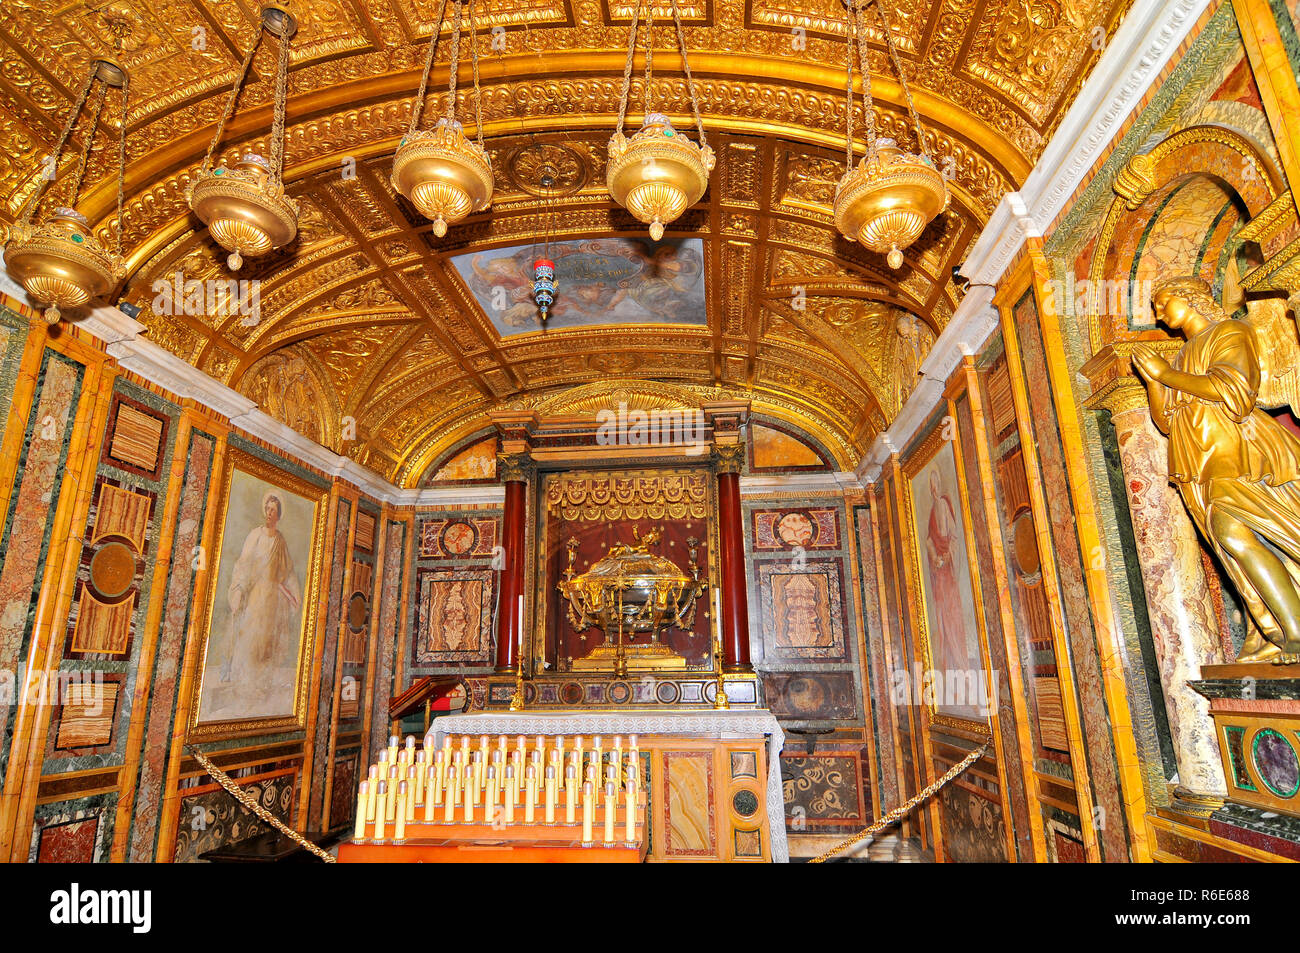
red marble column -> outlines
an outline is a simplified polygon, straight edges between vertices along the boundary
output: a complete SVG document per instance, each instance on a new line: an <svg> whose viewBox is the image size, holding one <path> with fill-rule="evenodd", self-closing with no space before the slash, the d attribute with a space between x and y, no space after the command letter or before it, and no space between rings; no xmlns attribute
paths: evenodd
<svg viewBox="0 0 1300 953"><path fill-rule="evenodd" d="M743 521L740 503L739 475L741 446L717 447L721 609L721 630L724 670L732 672L751 672L748 611L743 536Z"/></svg>
<svg viewBox="0 0 1300 953"><path fill-rule="evenodd" d="M520 632L519 606L524 590L527 494L526 476L520 461L501 457L499 464L505 487L503 526L501 544L504 550L504 565L500 581L500 594L497 623L496 668L497 672L514 672L519 660Z"/></svg>

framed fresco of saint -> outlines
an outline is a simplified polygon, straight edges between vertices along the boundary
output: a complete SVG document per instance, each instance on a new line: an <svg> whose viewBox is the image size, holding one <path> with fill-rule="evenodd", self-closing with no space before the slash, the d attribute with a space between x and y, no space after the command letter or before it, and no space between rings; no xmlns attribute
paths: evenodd
<svg viewBox="0 0 1300 953"><path fill-rule="evenodd" d="M979 585L965 497L965 486L955 448L955 434L949 421L934 428L903 466L905 504L912 535L912 590L915 624L925 669L920 682L920 701L925 704L934 722L987 734L992 694L983 657L983 614L975 596ZM917 691L917 679L912 679L912 691Z"/></svg>
<svg viewBox="0 0 1300 953"><path fill-rule="evenodd" d="M233 447L229 452L219 491L221 506L212 532L215 545L205 555L209 580L206 634L190 734L201 738L304 728L314 626L318 608L328 492Z"/></svg>

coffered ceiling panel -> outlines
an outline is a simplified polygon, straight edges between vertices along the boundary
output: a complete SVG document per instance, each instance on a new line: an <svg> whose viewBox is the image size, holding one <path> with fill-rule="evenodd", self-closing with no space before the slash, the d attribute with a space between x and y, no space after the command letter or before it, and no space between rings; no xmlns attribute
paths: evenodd
<svg viewBox="0 0 1300 953"><path fill-rule="evenodd" d="M915 366L953 313L958 294L949 277L1001 195L1021 183L1127 7L1127 0L899 0L887 8L932 154L950 178L953 202L909 251L901 270L838 236L830 218L835 185L843 171L845 12L841 0L681 0L702 112L718 162L708 193L667 231L670 240L698 239L704 280L702 324L635 323L502 332L453 262L459 256L530 246L545 226L538 171L548 162L559 173L554 232L558 240L645 239L645 229L609 201L604 185L606 143L615 123L631 4L617 0L479 0L478 17L485 136L497 179L493 206L439 238L388 182L393 152L408 123L437 0L297 0L303 28L293 44L285 180L302 208L299 239L234 276L257 284L257 314L222 299L199 307L165 307L160 288L228 278L222 253L187 210L183 194L202 158L257 20L255 0L128 0L136 21L124 58L132 73L125 230L131 273L119 296L137 304L154 341L254 399L279 419L405 485L498 406L538 406L583 385L671 386L673 394L745 396L767 413L809 426L848 468L897 411L915 383ZM0 35L0 129L11 148L0 159L0 219L13 221L36 186L41 157L52 149L90 58L111 45L102 20L86 0L7 0ZM219 155L266 151L275 43L260 51ZM667 7L656 10L654 103L688 129L689 101ZM873 15L871 43L878 128L913 149L916 136ZM81 209L104 233L115 215L111 146L105 136L94 152ZM638 122L643 99L637 82L629 119ZM446 87L445 52L430 88Z"/></svg>

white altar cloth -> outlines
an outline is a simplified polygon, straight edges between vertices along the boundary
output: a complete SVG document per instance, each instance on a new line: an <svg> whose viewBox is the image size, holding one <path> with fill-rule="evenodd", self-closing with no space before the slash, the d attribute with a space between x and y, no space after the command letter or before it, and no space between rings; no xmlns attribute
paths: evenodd
<svg viewBox="0 0 1300 953"><path fill-rule="evenodd" d="M784 733L770 711L761 709L731 709L688 711L608 711L546 712L542 711L465 713L439 717L434 720L425 739L425 746L435 751L447 734L568 735L682 735L731 738L766 736L768 752L767 806L772 860L778 863L789 863L779 756L784 744Z"/></svg>

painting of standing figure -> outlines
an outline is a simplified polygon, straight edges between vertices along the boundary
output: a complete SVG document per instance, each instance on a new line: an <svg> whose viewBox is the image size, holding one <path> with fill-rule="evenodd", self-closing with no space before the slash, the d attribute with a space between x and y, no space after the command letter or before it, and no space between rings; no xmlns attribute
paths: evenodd
<svg viewBox="0 0 1300 953"><path fill-rule="evenodd" d="M297 718L304 667L304 644L311 616L307 594L312 591L313 545L319 511L316 489L307 485L295 487L291 478L233 450L226 486L226 507L219 531L208 641L202 670L197 719L199 725Z"/></svg>
<svg viewBox="0 0 1300 953"><path fill-rule="evenodd" d="M984 685L979 625L954 444L953 439L943 439L945 427L939 427L927 439L906 466L920 596L918 627L922 635L933 694L932 709L935 714L982 725L986 719L987 690Z"/></svg>

